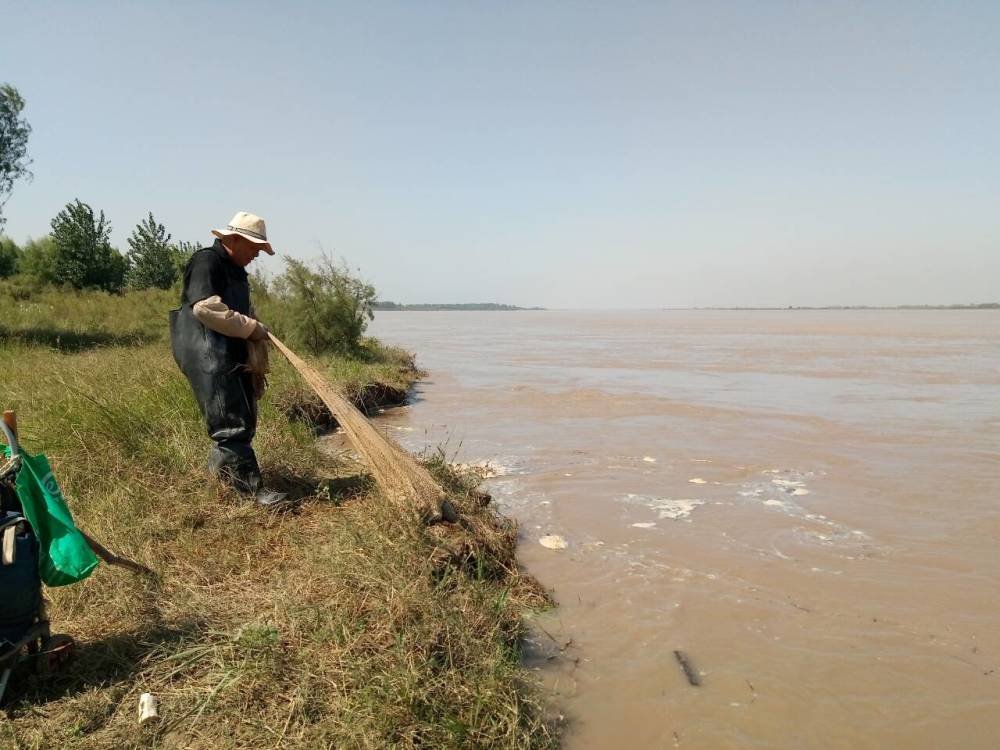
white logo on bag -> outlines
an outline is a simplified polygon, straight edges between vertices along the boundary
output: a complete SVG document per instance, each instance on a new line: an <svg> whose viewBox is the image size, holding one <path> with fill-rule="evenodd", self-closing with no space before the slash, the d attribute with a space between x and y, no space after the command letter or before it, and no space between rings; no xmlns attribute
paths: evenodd
<svg viewBox="0 0 1000 750"><path fill-rule="evenodd" d="M53 472L50 471L42 480L42 485L45 491L56 498L61 498L61 492L56 482Z"/></svg>

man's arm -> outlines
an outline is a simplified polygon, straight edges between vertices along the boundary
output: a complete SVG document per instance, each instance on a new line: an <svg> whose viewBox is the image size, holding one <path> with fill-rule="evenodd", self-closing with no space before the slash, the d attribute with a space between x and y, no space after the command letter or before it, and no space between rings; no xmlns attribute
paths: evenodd
<svg viewBox="0 0 1000 750"><path fill-rule="evenodd" d="M221 334L230 337L246 339L252 336L259 325L256 320L231 309L222 301L220 295L212 295L195 303L192 308L195 318L208 328Z"/></svg>
<svg viewBox="0 0 1000 750"><path fill-rule="evenodd" d="M185 298L191 304L193 314L197 320L208 328L225 336L245 339L257 335L258 324L252 316L247 316L230 309L222 300L221 295L225 287L225 274L221 265L222 261L212 251L200 251L194 255L185 271Z"/></svg>

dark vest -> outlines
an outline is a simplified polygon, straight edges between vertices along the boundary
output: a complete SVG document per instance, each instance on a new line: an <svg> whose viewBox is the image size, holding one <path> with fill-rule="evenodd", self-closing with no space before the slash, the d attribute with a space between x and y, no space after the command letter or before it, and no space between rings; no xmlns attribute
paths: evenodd
<svg viewBox="0 0 1000 750"><path fill-rule="evenodd" d="M222 335L204 326L193 314L193 304L217 294L229 308L245 315L250 315L250 294L247 272L232 262L219 240L213 246L199 250L192 257L185 268L180 308L170 311L171 346L175 360L182 371L191 378L196 367L199 373L226 374L234 372L247 361L247 346L245 340Z"/></svg>

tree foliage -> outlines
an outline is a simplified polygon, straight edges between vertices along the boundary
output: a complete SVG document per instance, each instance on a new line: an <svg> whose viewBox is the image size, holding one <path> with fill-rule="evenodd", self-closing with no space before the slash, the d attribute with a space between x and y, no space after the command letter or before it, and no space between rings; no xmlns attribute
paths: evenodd
<svg viewBox="0 0 1000 750"><path fill-rule="evenodd" d="M14 87L4 83L0 88L0 230L4 226L6 219L1 212L11 193L14 182L19 179L32 176L28 168L30 161L27 155L27 144L31 128L22 114L25 104L24 99Z"/></svg>
<svg viewBox="0 0 1000 750"><path fill-rule="evenodd" d="M162 224L157 223L151 211L147 218L137 224L128 240L130 249L127 255L128 269L126 281L128 287L134 289L158 288L163 289L169 288L177 278L178 272L175 256L176 250L170 243L171 236Z"/></svg>
<svg viewBox="0 0 1000 750"><path fill-rule="evenodd" d="M22 251L12 239L4 236L0 236L0 278L6 278L11 276L18 272L18 268Z"/></svg>
<svg viewBox="0 0 1000 750"><path fill-rule="evenodd" d="M22 249L21 255L18 266L18 272L30 278L37 284L50 284L55 283L54 271L56 251L55 245L50 235L46 235L38 239L29 239Z"/></svg>
<svg viewBox="0 0 1000 750"><path fill-rule="evenodd" d="M295 342L315 353L331 352L347 355L358 355L361 350L361 338L369 322L373 317L372 307L377 293L372 285L352 275L345 264L338 265L325 256L312 267L293 258L285 257L286 270L272 283L274 294L282 300L282 332Z"/></svg>
<svg viewBox="0 0 1000 750"><path fill-rule="evenodd" d="M196 243L184 241L179 241L172 245L171 249L172 255L172 261L176 270L176 279L182 278L185 269L193 254L199 250L200 246Z"/></svg>
<svg viewBox="0 0 1000 750"><path fill-rule="evenodd" d="M125 258L110 245L111 224L106 220L103 211L97 217L90 206L77 199L65 207L52 221L52 238L55 248L52 271L53 280L57 283L67 284L76 288L96 288L111 292L118 292L122 290L127 264Z"/></svg>

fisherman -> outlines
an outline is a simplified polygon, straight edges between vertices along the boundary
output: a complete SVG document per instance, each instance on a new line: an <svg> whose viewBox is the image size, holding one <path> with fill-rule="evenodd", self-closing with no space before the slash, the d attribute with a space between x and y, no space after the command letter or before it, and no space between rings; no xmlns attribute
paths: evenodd
<svg viewBox="0 0 1000 750"><path fill-rule="evenodd" d="M255 500L259 505L271 507L284 503L288 494L265 489L252 443L257 424L257 401L263 392L267 367L268 330L256 317L252 306L246 268L262 250L273 256L274 252L267 238L265 221L259 217L242 211L236 214L225 229L211 230L216 239L213 246L201 249L193 254L184 271L181 307L170 314L171 342L175 360L190 383L214 444L209 453L208 470Z"/></svg>

